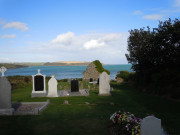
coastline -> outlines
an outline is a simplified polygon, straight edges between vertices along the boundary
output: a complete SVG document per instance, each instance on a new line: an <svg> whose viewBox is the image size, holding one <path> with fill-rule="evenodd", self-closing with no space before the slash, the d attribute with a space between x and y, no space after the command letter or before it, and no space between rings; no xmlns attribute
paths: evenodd
<svg viewBox="0 0 180 135"><path fill-rule="evenodd" d="M27 67L29 66L23 65L19 65L6 63L0 63L0 67L4 66L5 67L8 69L14 69Z"/></svg>

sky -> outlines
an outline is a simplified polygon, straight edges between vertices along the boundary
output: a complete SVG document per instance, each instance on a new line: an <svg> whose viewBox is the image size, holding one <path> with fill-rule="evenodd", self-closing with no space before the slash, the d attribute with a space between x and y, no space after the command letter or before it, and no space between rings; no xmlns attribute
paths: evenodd
<svg viewBox="0 0 180 135"><path fill-rule="evenodd" d="M142 28L148 26L151 28L157 27L160 21L166 20L169 18L173 19L177 18L180 19L180 0L0 0L0 62L45 62L68 61L90 61L99 60L103 63L108 64L127 64L128 62L125 56L127 52L127 42L129 34L129 30Z"/></svg>

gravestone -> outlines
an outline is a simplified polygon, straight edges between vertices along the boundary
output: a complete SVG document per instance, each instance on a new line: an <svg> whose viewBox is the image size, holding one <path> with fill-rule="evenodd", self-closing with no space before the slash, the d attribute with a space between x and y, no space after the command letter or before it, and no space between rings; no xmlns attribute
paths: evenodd
<svg viewBox="0 0 180 135"><path fill-rule="evenodd" d="M161 135L161 120L153 116L148 116L144 118L141 122L141 127L140 125L141 131L141 135Z"/></svg>
<svg viewBox="0 0 180 135"><path fill-rule="evenodd" d="M102 72L99 77L99 95L110 95L110 86L109 81L110 83L110 77L106 72Z"/></svg>
<svg viewBox="0 0 180 135"><path fill-rule="evenodd" d="M4 76L4 72L5 73L7 69L4 67L2 67L1 66L0 71L2 74L2 76L0 78L0 115L12 115L14 110L12 107L11 98L11 85L7 78Z"/></svg>
<svg viewBox="0 0 180 135"><path fill-rule="evenodd" d="M56 79L55 80L55 75L52 75L51 78L48 83L48 95L46 96L51 97L58 97L58 93L57 88L58 83Z"/></svg>
<svg viewBox="0 0 180 135"><path fill-rule="evenodd" d="M46 76L41 74L40 71L40 69L38 69L38 73L36 75L32 75L33 84L33 88L31 96L34 97L45 97L46 95L46 83L45 79L46 81Z"/></svg>
<svg viewBox="0 0 180 135"><path fill-rule="evenodd" d="M71 80L71 92L79 92L79 84L78 80Z"/></svg>

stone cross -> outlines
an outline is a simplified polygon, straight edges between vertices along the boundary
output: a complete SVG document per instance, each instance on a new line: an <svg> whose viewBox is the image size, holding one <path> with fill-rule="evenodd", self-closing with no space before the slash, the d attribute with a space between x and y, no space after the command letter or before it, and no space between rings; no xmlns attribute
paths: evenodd
<svg viewBox="0 0 180 135"><path fill-rule="evenodd" d="M3 65L0 69L1 74L2 72L2 77L4 77L4 74L7 70Z"/></svg>
<svg viewBox="0 0 180 135"><path fill-rule="evenodd" d="M50 76L53 78L55 78L55 75L53 74Z"/></svg>
<svg viewBox="0 0 180 135"><path fill-rule="evenodd" d="M40 69L36 70L38 71L38 74L42 74L40 73Z"/></svg>
<svg viewBox="0 0 180 135"><path fill-rule="evenodd" d="M36 70L39 72L35 75L43 75L40 73L40 69Z"/></svg>

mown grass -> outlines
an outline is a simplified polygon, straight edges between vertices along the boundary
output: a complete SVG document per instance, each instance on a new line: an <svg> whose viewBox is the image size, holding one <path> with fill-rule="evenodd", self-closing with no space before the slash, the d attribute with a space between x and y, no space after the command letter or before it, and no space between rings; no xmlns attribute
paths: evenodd
<svg viewBox="0 0 180 135"><path fill-rule="evenodd" d="M22 88L17 89L12 91L12 102L27 101L45 101L50 98L50 103L46 110L38 116L0 116L0 134L24 134L29 135L36 134L51 135L55 134L60 135L110 135L109 128L111 124L109 119L110 115L116 111L121 110L125 110L135 114L137 116L143 118L149 114L153 114L162 120L162 124L171 135L179 135L180 133L179 129L180 117L180 103L157 97L140 93L134 90L126 84L119 84L112 81L111 85L114 89L111 96L98 96L98 91L97 86L90 85L91 89L95 89L90 91L90 97L70 97L48 98L31 98L31 92L32 88L31 84L27 84L27 86ZM60 87L68 87L69 83L59 81L59 85L63 85ZM63 103L64 100L68 100L70 104L65 106ZM88 83L83 83L85 89L88 87ZM89 102L91 104L86 106L85 102ZM110 101L116 104L114 105L110 105Z"/></svg>

